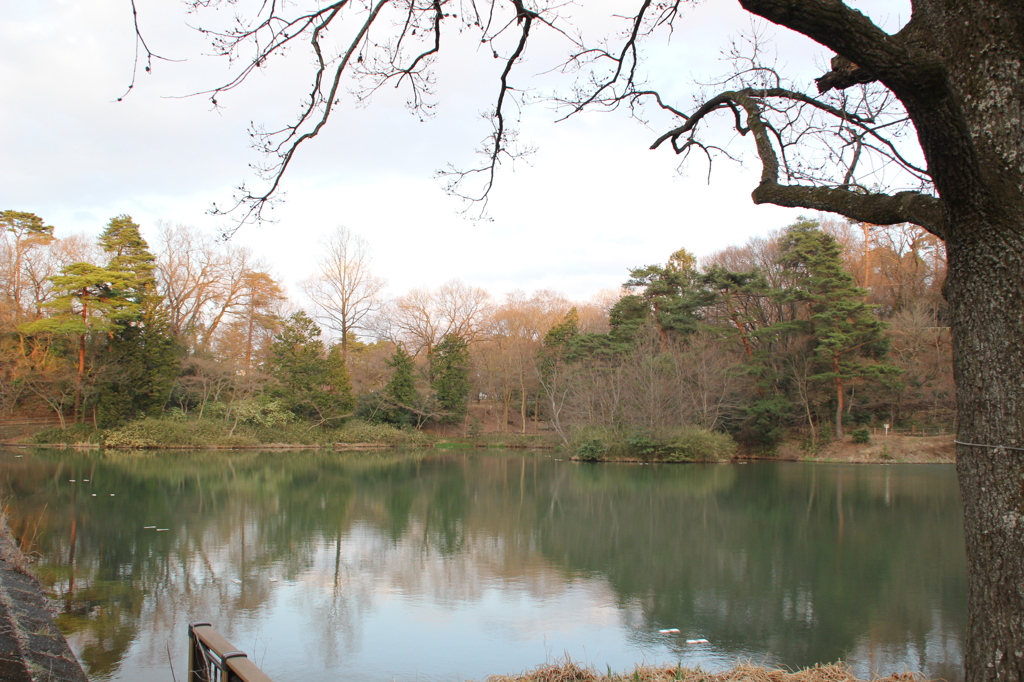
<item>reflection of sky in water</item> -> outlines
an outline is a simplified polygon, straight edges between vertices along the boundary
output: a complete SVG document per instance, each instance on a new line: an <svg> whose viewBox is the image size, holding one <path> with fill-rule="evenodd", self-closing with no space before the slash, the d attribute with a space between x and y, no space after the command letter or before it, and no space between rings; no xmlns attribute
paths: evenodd
<svg viewBox="0 0 1024 682"><path fill-rule="evenodd" d="M270 593L252 611L240 611L233 622L213 624L278 682L303 679L453 681L517 672L566 657L604 670L627 671L637 664L679 664L717 670L741 660L771 664L777 662L763 652L736 650L718 651L714 642L687 644L686 640L704 637L697 624L680 623L680 634L662 634L648 625L638 604L620 604L605 580L593 577L567 577L538 560L514 578L500 575L504 552L499 539L471 537L464 552L445 557L425 543L423 529L415 525L396 543L366 524L357 524L337 542L322 542L309 549L308 567L290 579L283 577L280 565L249 571L241 584L234 583L239 573L228 568L239 547L221 546L204 569L209 569L203 582L236 603L244 602L247 589ZM159 593L146 596L153 626L140 634L113 680L172 680L165 649L176 663L185 661L181 624L196 617L174 612L170 638L159 622L168 609ZM959 633L943 633L941 617L936 613L934 634L922 650L913 644L903 647L875 646L866 638L847 659L859 676L869 678L874 670L923 670L931 663L961 660ZM810 594L803 593L785 607L811 619ZM721 608L723 603L706 594L708 608Z"/></svg>
<svg viewBox="0 0 1024 682"><path fill-rule="evenodd" d="M901 671L914 671L929 670L933 677L950 680L962 678L963 643L959 632L948 630L940 613L933 611L931 627L928 637L922 642L913 642L900 646L875 642L870 635L862 637L847 659L855 674L863 678L871 677L874 670Z"/></svg>
<svg viewBox="0 0 1024 682"><path fill-rule="evenodd" d="M317 455L287 467L278 460L237 461L229 478L217 459L166 461L184 473L164 472L161 461L129 460L106 469L119 497L70 499L61 462L24 460L6 475L34 523L46 516L41 541L55 594L66 594L71 508L78 520L77 588L64 613L80 613L70 642L76 653L92 651L93 680L171 681L185 678L187 623L207 620L278 682L303 679L454 682L525 670L564 658L621 673L639 664L698 666L715 671L742 661L793 666L846 658L860 677L909 669L955 681L962 678L962 543L954 527L960 521L952 469L770 465L691 467L588 467L533 459L481 458L422 462L402 469L350 469ZM104 485L103 459L73 465L96 467L97 490ZM679 628L679 634L659 634L659 628ZM142 530L153 522L170 531Z"/></svg>
<svg viewBox="0 0 1024 682"><path fill-rule="evenodd" d="M520 671L566 657L601 669L628 670L638 663L700 665L706 668L721 668L736 660L735 652L719 656L712 645L684 643L700 633L684 631L677 635L633 631L634 626L648 629L636 605L620 605L605 580L593 577L567 578L539 560L515 577L501 577L502 545L495 538L471 538L464 553L444 557L424 543L422 527L413 526L397 544L366 524L358 524L342 537L340 549L335 542L324 542L312 549L308 569L291 579L280 577L279 566L251 572L241 585L233 582L240 573L227 569L231 547L221 547L211 560L202 583L235 601L243 601L247 589L269 590L272 594L250 613L239 613L234 622L213 624L277 681L320 678L343 680L464 680ZM183 661L186 655L181 639L148 628L131 647L115 680L172 680L164 649L169 646L172 660ZM167 604L148 603L148 611L166 613ZM197 616L175 615L174 620L185 623ZM147 595L147 602L160 601L161 595ZM72 637L73 649L81 643Z"/></svg>

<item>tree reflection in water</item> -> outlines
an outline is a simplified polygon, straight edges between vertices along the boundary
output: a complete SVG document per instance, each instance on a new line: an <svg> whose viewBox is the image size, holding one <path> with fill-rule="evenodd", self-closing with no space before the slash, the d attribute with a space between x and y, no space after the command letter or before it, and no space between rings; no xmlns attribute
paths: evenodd
<svg viewBox="0 0 1024 682"><path fill-rule="evenodd" d="M0 467L16 535L41 556L37 571L61 604L60 624L93 679L171 679L167 655L182 670L187 622L208 619L272 675L284 680L308 674L340 679L463 679L521 670L568 653L583 661L622 670L642 660L722 666L743 658L795 667L845 658L863 675L910 668L950 680L961 679L961 645L966 622L964 561L958 492L952 466L855 466L785 463L674 466L578 465L539 455L505 452L467 455L426 452L329 453L325 452L91 453L0 451ZM686 645L697 637L710 639L710 645ZM679 627L679 636L657 633Z"/></svg>

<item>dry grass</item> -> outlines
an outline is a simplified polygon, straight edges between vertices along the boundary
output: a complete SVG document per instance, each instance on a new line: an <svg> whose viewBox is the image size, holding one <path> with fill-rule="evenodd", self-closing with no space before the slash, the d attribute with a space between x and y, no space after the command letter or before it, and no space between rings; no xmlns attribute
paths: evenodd
<svg viewBox="0 0 1024 682"><path fill-rule="evenodd" d="M923 437L891 435L887 436L872 436L869 444L856 444L848 437L840 441L831 443L823 449L816 459L869 463L882 462L933 463L955 461L955 448L952 435Z"/></svg>
<svg viewBox="0 0 1024 682"><path fill-rule="evenodd" d="M863 463L951 463L955 461L955 448L952 435L923 437L919 436L906 436L893 434L888 436L872 435L869 444L855 444L850 436L826 444L816 453L808 453L799 442L791 441L786 442L778 449L777 458L782 460Z"/></svg>
<svg viewBox="0 0 1024 682"><path fill-rule="evenodd" d="M30 568L33 558L25 553L19 546L8 523L9 515L8 505L4 502L0 511L0 560L4 561L14 570L28 576L32 576ZM36 535L33 534L32 541L33 543Z"/></svg>
<svg viewBox="0 0 1024 682"><path fill-rule="evenodd" d="M708 672L699 668L639 666L631 673L621 674L602 674L591 668L584 668L571 661L545 665L520 675L497 675L488 677L484 682L860 682L844 664L819 665L794 672L743 663L729 670L717 673ZM906 672L875 679L875 682L923 682L924 678L918 674Z"/></svg>

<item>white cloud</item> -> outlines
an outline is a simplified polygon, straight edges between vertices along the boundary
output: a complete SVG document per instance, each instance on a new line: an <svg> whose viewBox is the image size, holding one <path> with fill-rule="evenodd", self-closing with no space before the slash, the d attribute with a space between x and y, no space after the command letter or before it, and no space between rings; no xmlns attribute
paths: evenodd
<svg viewBox="0 0 1024 682"><path fill-rule="evenodd" d="M431 286L456 276L498 294L509 289L555 288L578 298L623 282L629 267L660 261L681 245L701 255L788 223L799 211L753 206L748 196L758 180L756 172L722 163L715 168L710 187L701 163L679 177L671 151L646 149L659 133L618 114L588 114L554 126L555 114L542 106L526 111L522 137L540 150L513 173L503 169L491 201L492 222L470 222L456 215L465 206L445 195L431 173L449 162L466 165L489 127L477 114L493 103L496 61L475 59L477 48L466 42L455 56L439 63L438 116L421 124L404 110L401 93L382 92L367 109L344 109L325 131L300 152L285 185L288 201L275 212L279 224L242 230L235 238L266 256L291 286L305 275L317 237L343 223L372 242L378 269L398 292L414 286ZM180 3L167 0L139 4L142 24L153 49L169 57L191 56L187 63L156 63L155 76L141 73L135 91L121 103L114 102L129 82L134 46L129 9L122 2L64 2L14 4L0 26L0 86L6 94L0 122L0 207L37 212L64 234L81 231L97 234L113 214L129 213L146 228L161 219L219 230L225 223L203 213L212 201L226 202L235 183L252 180L246 165L260 160L247 146L249 120L285 123L297 108L308 65L301 57L272 65L242 88L222 98L225 109L213 113L205 98L165 99L218 83L226 74L224 63L194 56L204 50L203 39L185 26ZM669 47L651 48L648 69L685 103L690 78L725 70L716 60L729 34L745 28L749 21L735 3L710 2L697 6ZM785 35L778 40L780 57L808 78L815 74L806 38ZM523 79L540 68L541 58L563 48L544 46L520 72ZM857 5L897 22L900 13L877 0Z"/></svg>

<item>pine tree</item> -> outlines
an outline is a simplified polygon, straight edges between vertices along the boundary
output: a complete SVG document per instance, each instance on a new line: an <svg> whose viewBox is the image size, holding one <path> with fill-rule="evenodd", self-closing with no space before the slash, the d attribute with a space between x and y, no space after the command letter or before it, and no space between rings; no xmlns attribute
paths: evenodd
<svg viewBox="0 0 1024 682"><path fill-rule="evenodd" d="M106 253L111 254L106 266L111 272L121 273L123 277L124 289L120 292L123 297L140 306L160 302L160 298L156 291L156 259L148 250L148 245L141 235L139 226L127 215L122 214L110 220L104 231L97 241Z"/></svg>
<svg viewBox="0 0 1024 682"><path fill-rule="evenodd" d="M383 390L384 398L390 404L382 411L384 420L393 423L404 425L408 425L416 422L414 409L419 400L415 384L414 372L415 368L413 357L408 354L402 345L398 344L393 355L386 363L394 372Z"/></svg>
<svg viewBox="0 0 1024 682"><path fill-rule="evenodd" d="M842 266L842 248L834 238L820 230L816 222L803 219L789 227L782 240L780 262L795 273L795 284L780 294L783 299L803 303L807 311L806 317L787 324L793 329L807 332L814 342L814 353L822 365L819 372L810 378L817 381L832 382L835 393L835 435L841 438L845 386L857 378L880 377L898 371L892 366L872 359L881 359L889 349L884 326L864 301L866 291L855 286L853 278Z"/></svg>
<svg viewBox="0 0 1024 682"><path fill-rule="evenodd" d="M648 319L655 324L659 332L664 350L670 333L691 333L697 330L700 320L700 310L714 302L714 295L700 286L695 257L683 248L671 254L666 265L651 265L630 270L630 279L624 284L626 288L635 291L645 305Z"/></svg>
<svg viewBox="0 0 1024 682"><path fill-rule="evenodd" d="M125 321L137 315L139 306L125 299L120 293L129 285L124 273L80 261L65 267L60 274L51 278L54 286L54 298L47 306L54 315L21 326L20 330L27 334L47 334L77 336L78 360L73 419L77 421L81 412L86 369L86 348L88 336L99 333L113 333L123 328Z"/></svg>
<svg viewBox="0 0 1024 682"><path fill-rule="evenodd" d="M76 421L82 412L86 373L87 340L93 338L98 362L94 363L93 407L102 426L108 426L140 414L154 414L164 406L180 365L181 350L169 334L162 299L156 291L155 260L135 223L124 214L111 220L98 242L111 257L104 266L81 262L71 264L51 279L54 286L54 298L47 306L54 315L22 326L21 331L30 334L44 333L78 336L78 364L74 414Z"/></svg>
<svg viewBox="0 0 1024 682"><path fill-rule="evenodd" d="M578 308L572 307L559 323L551 327L545 335L544 346L548 348L563 347L571 341L574 337L580 333L579 318Z"/></svg>
<svg viewBox="0 0 1024 682"><path fill-rule="evenodd" d="M550 422L564 444L569 445L568 430L561 417L571 386L566 375L566 356L571 354L578 345L581 336L578 310L573 306L559 323L551 327L545 335L542 347L539 352L539 380L547 398Z"/></svg>
<svg viewBox="0 0 1024 682"><path fill-rule="evenodd" d="M320 338L322 331L305 312L299 311L288 318L272 342L269 371L278 383L270 392L282 401L293 414L325 424L348 416L354 405L348 376L338 345L327 352Z"/></svg>
<svg viewBox="0 0 1024 682"><path fill-rule="evenodd" d="M453 334L447 334L430 352L431 385L435 392L438 406L443 413L440 422L453 424L461 422L468 411L468 400L470 388L470 362L467 342Z"/></svg>
<svg viewBox="0 0 1024 682"><path fill-rule="evenodd" d="M785 434L785 426L791 415L793 406L787 397L779 390L777 373L763 338L774 336L778 330L765 329L763 317L759 315L759 304L769 298L771 291L762 274L756 270L734 272L720 265L713 265L704 271L700 279L701 285L721 304L731 329L735 330L744 352L744 370L754 381L756 396L742 408L743 420L737 427L736 435L743 441L757 448L772 452Z"/></svg>
<svg viewBox="0 0 1024 682"><path fill-rule="evenodd" d="M99 419L105 425L111 425L140 414L157 414L166 402L180 367L182 349L170 334L170 327L162 296L157 292L156 261L137 225L130 216L122 214L110 220L97 242L109 256L105 269L115 278L116 286L112 292L129 306L119 317L119 326L108 338L102 373L97 384L96 403Z"/></svg>

